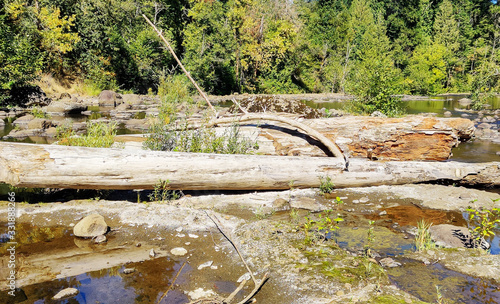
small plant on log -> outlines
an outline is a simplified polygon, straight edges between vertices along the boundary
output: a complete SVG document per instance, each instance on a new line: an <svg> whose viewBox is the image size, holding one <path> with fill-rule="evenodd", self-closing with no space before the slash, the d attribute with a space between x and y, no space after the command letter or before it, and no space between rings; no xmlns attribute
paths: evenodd
<svg viewBox="0 0 500 304"><path fill-rule="evenodd" d="M335 186L331 179L331 177L327 176L323 176L325 177L320 177L320 192L323 194L329 194L333 192Z"/></svg>

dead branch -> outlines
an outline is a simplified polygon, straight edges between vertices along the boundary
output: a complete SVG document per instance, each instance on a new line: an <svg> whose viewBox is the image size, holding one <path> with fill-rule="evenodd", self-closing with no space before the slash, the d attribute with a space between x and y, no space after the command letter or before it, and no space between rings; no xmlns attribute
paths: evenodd
<svg viewBox="0 0 500 304"><path fill-rule="evenodd" d="M184 261L184 262L178 271L176 275L171 283L169 287L156 303L157 304L159 304L163 298L167 296L168 292L171 290L182 270L186 264L186 261Z"/></svg>
<svg viewBox="0 0 500 304"><path fill-rule="evenodd" d="M221 227L221 224L217 217L212 218L205 210L206 215L212 220L217 228L221 233L230 243L237 252L241 260L250 274L255 286L251 293L241 301L236 304L243 304L250 303L253 298L262 287L268 279L269 273L267 273L263 276L261 280L255 279L253 273L244 259L241 253L238 248L234 243L223 230ZM239 287L229 296L223 300L223 303L229 303L244 286L248 280L243 280Z"/></svg>
<svg viewBox="0 0 500 304"><path fill-rule="evenodd" d="M190 74L185 68L184 66L176 55L174 51L167 40L151 21L143 14L142 15L148 23L154 30L162 40L181 68L186 75L193 84L203 98L204 98L208 105L215 114L217 117L217 113L215 109L210 102L207 96L206 95L197 84Z"/></svg>

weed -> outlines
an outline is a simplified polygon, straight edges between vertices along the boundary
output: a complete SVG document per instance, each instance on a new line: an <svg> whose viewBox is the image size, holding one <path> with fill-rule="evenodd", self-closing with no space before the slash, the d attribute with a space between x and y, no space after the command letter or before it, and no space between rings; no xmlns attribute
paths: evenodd
<svg viewBox="0 0 500 304"><path fill-rule="evenodd" d="M375 239L374 232L374 228L373 224L376 223L372 220L369 220L369 227L370 227L367 232L367 237L365 247L365 256L367 257L371 257L371 248Z"/></svg>
<svg viewBox="0 0 500 304"><path fill-rule="evenodd" d="M160 202L171 201L179 199L182 195L182 191L176 190L171 190L170 187L170 181L168 180L161 180L161 179L155 184L153 192L148 196L151 202L155 201Z"/></svg>
<svg viewBox="0 0 500 304"><path fill-rule="evenodd" d="M275 214L275 210L271 210L270 212L266 212L266 209L262 206L258 206L254 213L255 215L258 220L262 220L270 217Z"/></svg>
<svg viewBox="0 0 500 304"><path fill-rule="evenodd" d="M298 209L292 208L289 213L290 217L293 221L297 223L299 219L299 213Z"/></svg>
<svg viewBox="0 0 500 304"><path fill-rule="evenodd" d="M50 118L50 115L45 112L39 107L33 107L31 110L31 114L36 118Z"/></svg>
<svg viewBox="0 0 500 304"><path fill-rule="evenodd" d="M340 199L340 197L336 197L335 202L337 206L337 210L340 209L341 205L344 204L343 200Z"/></svg>
<svg viewBox="0 0 500 304"><path fill-rule="evenodd" d="M500 208L484 209L477 209L470 207L465 210L468 212L468 221L469 231L474 240L473 248L477 248L482 247L483 240L491 237L495 235L494 230L500 228ZM493 200L493 204L499 200Z"/></svg>
<svg viewBox="0 0 500 304"><path fill-rule="evenodd" d="M302 230L305 236L304 241L306 245L308 245L319 242L324 242L331 238L331 233L339 229L338 223L344 220L337 214L335 218L332 215L332 210L325 210L316 217L318 218L314 218L307 216L305 218L305 222L302 226Z"/></svg>
<svg viewBox="0 0 500 304"><path fill-rule="evenodd" d="M415 243L416 251L421 252L425 250L427 250L435 248L435 244L432 240L430 233L430 228L432 225L432 223L427 223L422 219L422 220L417 222L417 233L415 239Z"/></svg>
<svg viewBox="0 0 500 304"><path fill-rule="evenodd" d="M117 126L116 122L109 123L105 123L89 121L87 124L87 130L85 135L81 136L77 136L70 126L62 126L57 128L57 137L59 145L74 146L96 147L103 148L107 148L113 145L116 134Z"/></svg>
<svg viewBox="0 0 500 304"><path fill-rule="evenodd" d="M319 177L320 179L320 191L322 194L331 193L332 193L334 189L334 185L329 176L324 176L326 177Z"/></svg>

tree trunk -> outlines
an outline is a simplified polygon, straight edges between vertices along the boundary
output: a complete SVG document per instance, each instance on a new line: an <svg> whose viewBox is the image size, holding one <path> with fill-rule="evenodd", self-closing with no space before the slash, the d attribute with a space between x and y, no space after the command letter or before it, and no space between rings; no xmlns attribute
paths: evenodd
<svg viewBox="0 0 500 304"><path fill-rule="evenodd" d="M500 185L500 163L476 163L472 164L452 162L377 162L360 159L352 159L344 171L344 160L340 158L314 157L291 157L248 155L231 155L144 151L130 151L122 149L107 149L14 143L0 142L0 181L14 186L25 187L91 189L152 189L160 180L167 181L172 189L195 190L270 190L289 189L291 181L296 188L319 187L321 177L330 176L336 188L364 186L406 184L440 180L448 180L468 184Z"/></svg>

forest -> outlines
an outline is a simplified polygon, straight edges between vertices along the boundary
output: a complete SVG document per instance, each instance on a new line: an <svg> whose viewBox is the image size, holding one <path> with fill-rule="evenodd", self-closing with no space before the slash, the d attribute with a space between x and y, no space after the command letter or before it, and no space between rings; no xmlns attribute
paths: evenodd
<svg viewBox="0 0 500 304"><path fill-rule="evenodd" d="M143 94L156 93L166 79L183 73L143 17L144 13L163 32L191 74L208 93L218 95L237 93L342 93L363 96L373 104L398 94L433 95L443 93L468 92L477 98L498 91L500 58L500 6L489 0L276 0L165 0L161 1L133 0L0 0L0 102L6 99L14 88L33 84L45 74L65 82L80 81L87 92L98 92L104 89Z"/></svg>

